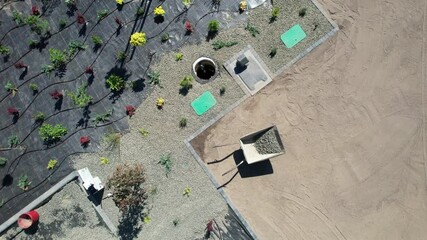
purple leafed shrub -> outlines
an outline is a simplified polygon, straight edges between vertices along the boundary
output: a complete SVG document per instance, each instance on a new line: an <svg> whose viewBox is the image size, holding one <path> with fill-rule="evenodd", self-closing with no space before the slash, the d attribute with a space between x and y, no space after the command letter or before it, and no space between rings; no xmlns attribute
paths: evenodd
<svg viewBox="0 0 427 240"><path fill-rule="evenodd" d="M18 116L19 114L19 110L13 107L9 107L7 110L9 115Z"/></svg>
<svg viewBox="0 0 427 240"><path fill-rule="evenodd" d="M56 90L52 92L51 91L50 95L52 98L53 99L58 100L62 98L63 98L63 93L58 91L59 90Z"/></svg>
<svg viewBox="0 0 427 240"><path fill-rule="evenodd" d="M23 61L20 61L16 63L15 62L14 67L18 69L26 68L29 66L25 64L24 65Z"/></svg>

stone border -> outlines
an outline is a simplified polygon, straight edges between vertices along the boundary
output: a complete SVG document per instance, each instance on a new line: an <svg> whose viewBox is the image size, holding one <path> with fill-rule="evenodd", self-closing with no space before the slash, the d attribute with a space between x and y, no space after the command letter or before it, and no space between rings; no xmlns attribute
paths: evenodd
<svg viewBox="0 0 427 240"><path fill-rule="evenodd" d="M215 187L224 199L228 205L233 211L236 215L238 219L243 225L248 234L255 240L259 239L248 223L239 211L235 206L222 188L218 189L219 185L215 178L209 170L206 165L197 153L193 147L190 143L194 138L211 126L217 121L230 112L241 103L248 98L249 98L250 94L246 88L246 86L242 86L241 80L238 81L233 77L245 93L245 95L239 100L212 119L194 133L184 140L185 144L192 154L195 159L211 181ZM270 76L273 80L275 78L281 74L287 69L295 63L300 60L318 46L324 42L338 32L339 27L330 17L327 13L316 0L311 0L312 2L327 19L334 28L317 41L311 45L305 50L299 54L292 60L287 64ZM268 72L270 74L269 68L266 68ZM254 51L255 55L257 53Z"/></svg>

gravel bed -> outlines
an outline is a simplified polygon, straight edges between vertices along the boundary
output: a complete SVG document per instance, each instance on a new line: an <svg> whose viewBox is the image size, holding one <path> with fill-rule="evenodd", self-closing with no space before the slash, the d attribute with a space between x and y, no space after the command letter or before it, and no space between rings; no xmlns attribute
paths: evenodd
<svg viewBox="0 0 427 240"><path fill-rule="evenodd" d="M278 153L282 151L276 135L274 129L270 129L257 139L254 144L257 151L261 154L267 154Z"/></svg>
<svg viewBox="0 0 427 240"><path fill-rule="evenodd" d="M15 223L0 239L40 239L44 240L57 239L86 239L89 235L91 240L97 240L112 239L114 237L98 216L90 201L87 199L86 195L75 181L66 184L63 189L52 196L48 203L36 209L40 216L38 227L37 231L22 231Z"/></svg>

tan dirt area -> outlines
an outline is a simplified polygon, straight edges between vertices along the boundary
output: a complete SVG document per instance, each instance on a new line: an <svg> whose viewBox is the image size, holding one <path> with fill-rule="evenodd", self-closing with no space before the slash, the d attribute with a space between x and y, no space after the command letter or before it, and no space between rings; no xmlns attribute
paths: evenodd
<svg viewBox="0 0 427 240"><path fill-rule="evenodd" d="M240 137L273 124L277 125L286 150L285 154L270 160L273 173L245 176L241 172L223 188L260 239L348 239L388 239L427 239L426 134L426 106L427 1L423 0L321 0L320 2L340 28L338 33L276 79L256 95L247 100L191 142L204 161L208 162L223 158L239 148L238 142ZM235 160L231 157L219 163L207 165L220 184L226 183L234 174L220 175L236 165ZM260 169L249 169L254 175Z"/></svg>

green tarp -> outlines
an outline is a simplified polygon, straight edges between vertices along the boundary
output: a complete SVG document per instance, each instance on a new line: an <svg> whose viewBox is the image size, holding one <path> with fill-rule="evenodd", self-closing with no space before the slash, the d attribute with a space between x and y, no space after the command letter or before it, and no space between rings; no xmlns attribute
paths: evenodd
<svg viewBox="0 0 427 240"><path fill-rule="evenodd" d="M300 26L300 25L297 24L292 27L287 31L281 35L281 39L287 48L291 48L301 41L305 38L306 38L306 34Z"/></svg>
<svg viewBox="0 0 427 240"><path fill-rule="evenodd" d="M200 96L191 103L191 105L192 107L199 116L203 114L216 104L216 101L213 95L208 91L206 91Z"/></svg>

